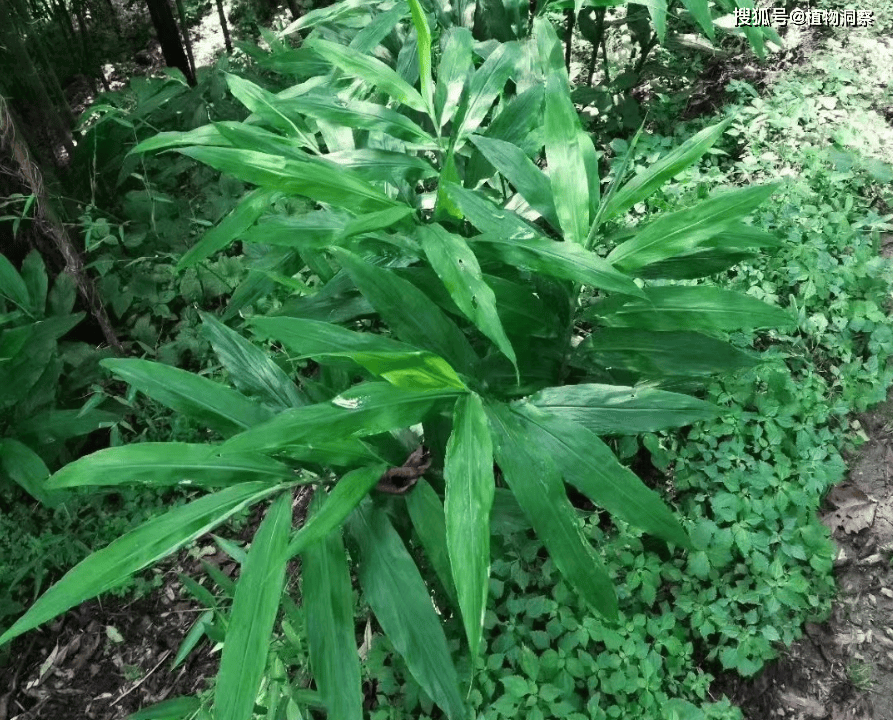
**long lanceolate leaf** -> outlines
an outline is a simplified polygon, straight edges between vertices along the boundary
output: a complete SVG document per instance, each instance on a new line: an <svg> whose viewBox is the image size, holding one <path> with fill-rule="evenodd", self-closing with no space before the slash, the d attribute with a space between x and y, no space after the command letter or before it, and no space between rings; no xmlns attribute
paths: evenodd
<svg viewBox="0 0 893 720"><path fill-rule="evenodd" d="M455 407L452 433L447 447L444 470L446 485L445 509L446 519L446 538L455 586L472 657L476 657L480 649L483 623L487 595L490 563L490 517L494 496L493 456L492 441L482 402L476 394L469 394L460 398Z"/></svg>
<svg viewBox="0 0 893 720"><path fill-rule="evenodd" d="M649 489L636 475L619 463L610 448L588 429L571 421L551 415L527 403L518 403L511 410L525 430L529 443L541 453L552 458L564 479L589 497L593 502L629 523L672 543L685 547L691 543L674 514L653 490Z"/></svg>
<svg viewBox="0 0 893 720"><path fill-rule="evenodd" d="M230 619L215 688L214 703L214 720L250 720L269 652L270 639L280 602L284 584L286 562L284 552L292 519L291 508L292 496L290 492L279 496L270 507L253 540L235 589Z"/></svg>
<svg viewBox="0 0 893 720"><path fill-rule="evenodd" d="M367 263L357 256L340 248L333 248L332 252L356 284L359 290L400 338L418 347L427 349L443 358L459 372L470 373L479 359L459 327L436 306L423 292L407 281L384 269Z"/></svg>
<svg viewBox="0 0 893 720"><path fill-rule="evenodd" d="M692 330L708 332L746 330L761 328L776 328L795 324L796 320L784 310L742 293L710 286L664 286L645 289L646 298L612 298L593 307L593 314L599 317L602 323L615 327L628 327L649 330Z"/></svg>
<svg viewBox="0 0 893 720"><path fill-rule="evenodd" d="M601 212L601 221L605 222L624 212L650 195L668 180L696 161L713 146L732 122L731 118L702 130L652 165L635 176L620 188L608 201L605 208Z"/></svg>
<svg viewBox="0 0 893 720"><path fill-rule="evenodd" d="M253 321L254 327L280 342L287 348L301 357L346 357L396 386L412 390L447 389L465 390L465 384L441 357L380 335L356 332L328 323L298 318L278 317L274 318L258 318Z"/></svg>
<svg viewBox="0 0 893 720"><path fill-rule="evenodd" d="M738 189L704 201L692 208L664 215L647 225L632 238L622 243L609 254L608 261L626 272L633 272L648 265L696 248L710 238L735 225L759 206L778 188L775 184Z"/></svg>
<svg viewBox="0 0 893 720"><path fill-rule="evenodd" d="M458 126L454 132L456 147L460 147L461 140L470 133L475 131L487 115L496 97L503 89L507 81L514 71L520 55L520 48L517 42L502 43L489 55L485 61L475 72L468 84L468 102L464 113L456 119Z"/></svg>
<svg viewBox="0 0 893 720"><path fill-rule="evenodd" d="M646 387L627 387L616 385L590 384L575 385L547 388L538 392L529 399L532 404L553 415L569 420L585 427L597 435L630 435L689 425L695 422L716 417L722 411L719 407L687 395Z"/></svg>
<svg viewBox="0 0 893 720"><path fill-rule="evenodd" d="M282 369L264 352L237 332L217 320L211 315L202 313L202 334L210 341L215 353L228 372L233 382L241 391L255 395L272 405L284 408L295 407L307 404L299 390Z"/></svg>
<svg viewBox="0 0 893 720"><path fill-rule="evenodd" d="M394 70L372 56L330 41L314 38L304 45L347 74L361 79L389 95L395 100L419 112L427 112L428 108L422 96Z"/></svg>
<svg viewBox="0 0 893 720"><path fill-rule="evenodd" d="M453 27L443 34L445 41L438 71L434 100L437 127L441 128L450 121L458 108L467 79L473 69L472 58L473 36L466 27Z"/></svg>
<svg viewBox="0 0 893 720"><path fill-rule="evenodd" d="M561 573L565 578L593 608L609 618L616 618L618 610L616 597L610 579L588 540L583 534L579 519L564 490L564 484L553 457L539 448L524 419L505 405L492 405L487 407L487 413L494 435L496 460L512 492Z"/></svg>
<svg viewBox="0 0 893 720"><path fill-rule="evenodd" d="M342 477L335 485L322 508L313 514L289 542L286 552L288 558L305 551L341 525L354 509L376 484L387 469L387 465L381 464L353 470Z"/></svg>
<svg viewBox="0 0 893 720"><path fill-rule="evenodd" d="M76 566L54 585L8 630L0 638L0 645L34 628L85 601L119 585L132 575L165 557L222 523L235 513L278 491L281 487L257 482L240 484L203 497L151 520L119 538L103 549L92 554Z"/></svg>
<svg viewBox="0 0 893 720"><path fill-rule="evenodd" d="M376 130L400 139L427 147L435 146L434 138L411 120L396 111L375 103L356 100L342 101L330 95L310 94L282 101L282 109L290 113L300 113L316 119L341 124L355 129Z"/></svg>
<svg viewBox="0 0 893 720"><path fill-rule="evenodd" d="M192 417L225 434L240 431L267 420L273 415L270 411L230 388L198 375L156 362L134 359L110 359L102 361L102 365L146 395L174 410Z"/></svg>
<svg viewBox="0 0 893 720"><path fill-rule="evenodd" d="M329 717L347 720L363 720L360 664L355 638L353 610L354 602L350 571L340 530L328 533L322 541L305 547L302 556L302 591L310 659L314 680L326 706ZM320 503L323 494L319 490L313 502L307 527L313 524L333 501L332 496L324 503Z"/></svg>
<svg viewBox="0 0 893 720"><path fill-rule="evenodd" d="M222 454L215 445L166 442L148 442L102 449L68 464L54 474L47 483L48 488L65 488L81 486L111 486L123 484L143 483L159 486L178 484L205 487L221 487L250 480L262 481L270 484L280 482L293 476L291 469L277 461L262 455L245 453Z"/></svg>
<svg viewBox="0 0 893 720"><path fill-rule="evenodd" d="M510 182L531 207L556 229L561 230L553 199L552 188L549 179L528 157L521 148L498 139L475 135L471 135L470 140L490 163Z"/></svg>
<svg viewBox="0 0 893 720"><path fill-rule="evenodd" d="M419 571L384 511L367 502L360 506L351 519L349 527L360 548L361 558L359 577L365 598L394 647L402 656L416 681L441 708L450 720L459 720L465 717L464 705L458 689L458 680L441 623Z"/></svg>
<svg viewBox="0 0 893 720"><path fill-rule="evenodd" d="M506 335L497 311L495 295L483 278L478 260L464 238L448 232L439 225L431 225L418 229L423 249L430 263L458 307L499 349L517 368L515 353Z"/></svg>
<svg viewBox="0 0 893 720"><path fill-rule="evenodd" d="M393 207L396 203L381 191L365 182L321 161L298 161L277 155L238 148L204 147L195 146L178 149L181 153L246 182L288 194L303 196L338 207L345 207L357 211L370 211Z"/></svg>
<svg viewBox="0 0 893 720"><path fill-rule="evenodd" d="M557 242L543 238L515 239L499 234L487 234L475 237L470 244L472 248L482 254L489 255L513 266L565 280L569 280L601 289L639 297L644 294L631 278L615 269L612 265L597 255L575 244Z"/></svg>
<svg viewBox="0 0 893 720"><path fill-rule="evenodd" d="M429 115L434 118L433 98L434 90L432 74L432 38L431 29L419 0L408 0L410 5L412 20L417 36L417 46L421 91L423 98L427 106Z"/></svg>
<svg viewBox="0 0 893 720"><path fill-rule="evenodd" d="M550 22L541 16L534 22L541 59L546 69L545 132L545 146L548 169L557 215L566 240L582 245L588 234L590 205L588 183L581 181L587 177L583 158L579 120L570 97L567 78L559 42Z"/></svg>
<svg viewBox="0 0 893 720"><path fill-rule="evenodd" d="M412 426L424 420L434 409L454 401L460 392L456 390L417 392L408 391L385 382L360 383L331 401L282 412L270 421L233 437L220 447L225 452L275 450L330 442L344 438L368 436Z"/></svg>
<svg viewBox="0 0 893 720"><path fill-rule="evenodd" d="M277 196L277 192L264 189L255 189L243 198L240 202L221 222L204 234L200 241L189 249L178 262L177 269L184 269L193 266L217 252L225 248L256 222L261 215L267 210Z"/></svg>
<svg viewBox="0 0 893 720"><path fill-rule="evenodd" d="M604 368L619 368L631 371L644 377L653 379L694 378L735 371L751 367L759 362L759 356L738 349L724 341L691 331L651 331L629 328L601 328L577 347L580 355L587 356Z"/></svg>

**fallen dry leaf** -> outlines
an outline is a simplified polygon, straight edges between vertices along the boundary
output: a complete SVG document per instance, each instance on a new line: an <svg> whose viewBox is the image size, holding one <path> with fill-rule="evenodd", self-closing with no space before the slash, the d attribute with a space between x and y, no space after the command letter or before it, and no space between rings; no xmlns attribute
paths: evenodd
<svg viewBox="0 0 893 720"><path fill-rule="evenodd" d="M874 522L877 504L856 486L850 484L834 487L826 499L836 508L824 515L823 521L833 532L839 529L848 534L855 534L871 526Z"/></svg>

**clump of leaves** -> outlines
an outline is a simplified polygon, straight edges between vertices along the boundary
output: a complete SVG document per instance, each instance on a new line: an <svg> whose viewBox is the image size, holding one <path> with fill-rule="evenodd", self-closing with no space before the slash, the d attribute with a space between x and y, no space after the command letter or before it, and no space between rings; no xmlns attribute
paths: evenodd
<svg viewBox="0 0 893 720"><path fill-rule="evenodd" d="M258 697L290 558L301 554L310 662L323 704L334 718L360 718L363 710L350 581L353 560L365 602L425 693L452 719L466 714L450 647L422 575L404 539L412 527L442 587L461 617L471 659L482 653L490 568L490 517L498 486L533 527L569 590L610 622L621 618L613 581L564 490L569 482L596 505L678 549L693 545L672 509L617 459L600 435L648 432L717 415L716 406L660 386L700 386L713 375L754 366L760 357L727 343L726 332L786 324L787 314L747 295L714 287L678 287L663 281L709 275L776 241L741 222L773 192L773 186L739 188L633 229L608 252L601 230L706 151L727 126L710 127L628 182L622 174L602 198L595 149L573 109L559 41L547 21L537 21L532 40L478 46L462 27L445 31L435 83L432 28L419 3L409 2L415 38L397 69L368 54L401 17L394 12L346 46L312 34L294 63L316 80L275 95L240 77L228 77L230 89L254 114L245 123L224 123L149 139L138 150L171 148L258 187L178 262L187 269L237 239L269 247L269 274L244 286L241 308L266 292L270 282L290 285L302 266L317 277L317 293L296 297L280 317L252 317L250 327L297 359L311 358L324 369L299 384L264 351L212 317L204 317L203 330L237 388L149 360L108 360L106 368L172 410L199 418L224 438L222 443L144 443L102 450L69 465L49 479L48 488L145 482L159 486L185 483L213 491L129 533L78 565L0 638L4 643L179 548L248 506L273 498L244 560L235 589L213 704L216 719L249 718ZM310 517L300 529L292 530L292 489L300 483L317 487ZM310 199L317 208L299 216L268 212L283 195ZM432 453L431 467L410 461L423 443ZM544 146L548 175L534 164Z"/></svg>

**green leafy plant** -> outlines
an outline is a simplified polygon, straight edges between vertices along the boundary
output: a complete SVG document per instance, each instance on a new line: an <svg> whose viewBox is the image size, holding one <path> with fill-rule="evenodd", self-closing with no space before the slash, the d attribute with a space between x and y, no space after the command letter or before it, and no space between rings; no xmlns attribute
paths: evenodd
<svg viewBox="0 0 893 720"><path fill-rule="evenodd" d="M59 382L64 372L80 368L88 385L90 360L79 346L60 347L59 341L83 318L83 313L73 313L76 292L72 277L61 273L50 288L43 260L37 251L33 251L24 259L20 274L5 256L0 255L0 381L4 389L0 404L0 481L18 486L38 501L49 506L56 506L66 494L47 490L44 485L51 468L70 459L68 441L88 434L117 420L117 414L93 408L67 409L59 405L71 398L63 398Z"/></svg>
<svg viewBox="0 0 893 720"><path fill-rule="evenodd" d="M261 685L290 558L301 555L310 662L319 694L332 717L362 717L349 560L356 560L364 601L426 695L451 719L466 715L448 642L424 580L404 538L411 526L460 617L472 659L482 653L490 558L489 518L498 490L507 485L515 508L532 525L569 589L610 622L620 616L613 583L564 488L568 482L598 507L680 549L693 544L670 507L617 459L600 435L648 432L716 416L717 407L665 387L698 387L713 375L754 366L759 357L727 342L726 331L787 324L786 313L744 295L708 286L676 287L661 281L713 274L773 239L741 222L775 190L770 186L736 189L630 230L611 243L602 230L709 149L728 125L712 126L628 181L621 172L602 197L594 146L573 109L559 41L547 21L536 21L532 40L491 45L476 68L473 37L461 27L445 31L436 74L430 21L417 3L409 2L416 39L411 58L394 68L367 53L381 35L359 33L357 45L342 45L315 34L304 43L303 68L319 79L275 95L239 77L227 78L231 91L254 114L244 123L227 122L146 140L138 151L172 148L256 187L179 261L186 269L238 239L284 249L266 277L245 292L244 309L274 282L299 288L279 316L252 316L249 327L297 359L320 363L319 373L300 382L240 334L206 315L202 328L237 389L183 370L144 360L106 360L106 368L158 402L201 421L223 437L222 443L141 443L102 450L65 466L45 484L48 489L144 482L157 486L186 484L212 492L145 524L85 560L41 597L0 639L4 643L182 547L247 506L273 499L245 557L235 588L213 703L216 719L249 718ZM292 489L299 484L316 486L313 511L302 527L292 530ZM297 216L287 213L289 195L312 201L316 208ZM400 19L390 15L377 32L384 33ZM544 146L547 174L534 163Z"/></svg>

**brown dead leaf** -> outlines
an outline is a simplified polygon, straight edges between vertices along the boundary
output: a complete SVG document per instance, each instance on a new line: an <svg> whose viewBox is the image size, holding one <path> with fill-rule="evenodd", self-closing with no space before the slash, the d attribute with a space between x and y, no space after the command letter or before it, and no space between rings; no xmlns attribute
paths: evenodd
<svg viewBox="0 0 893 720"><path fill-rule="evenodd" d="M825 514L822 521L833 531L841 530L848 534L855 534L871 526L874 522L877 504L855 485L847 484L834 487L826 498L835 509Z"/></svg>
<svg viewBox="0 0 893 720"><path fill-rule="evenodd" d="M809 717L821 718L825 716L826 712L823 704L811 698L804 697L797 695L792 692L781 692L779 698L790 709L803 713Z"/></svg>

